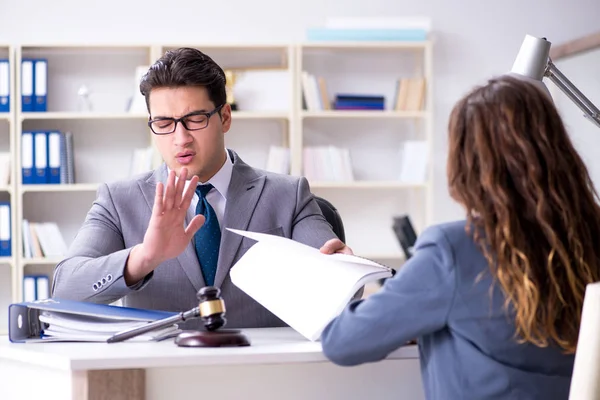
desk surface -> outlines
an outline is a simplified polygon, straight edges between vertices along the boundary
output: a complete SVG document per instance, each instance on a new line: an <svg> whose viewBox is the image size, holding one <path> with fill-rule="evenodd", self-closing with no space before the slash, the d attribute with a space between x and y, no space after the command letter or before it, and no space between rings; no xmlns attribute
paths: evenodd
<svg viewBox="0 0 600 400"><path fill-rule="evenodd" d="M160 342L84 343L10 343L7 336L0 337L0 359L16 361L57 369L70 370L120 369L218 365L238 364L269 364L323 362L327 360L323 354L320 342L310 342L290 328L243 329L251 342L251 346L230 348L182 348L174 345L173 339ZM387 359L418 359L417 346L405 346L393 352Z"/></svg>

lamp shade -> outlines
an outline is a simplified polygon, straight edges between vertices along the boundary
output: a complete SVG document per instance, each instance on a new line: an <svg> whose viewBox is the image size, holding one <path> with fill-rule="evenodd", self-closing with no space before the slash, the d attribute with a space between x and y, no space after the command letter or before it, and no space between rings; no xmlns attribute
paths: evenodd
<svg viewBox="0 0 600 400"><path fill-rule="evenodd" d="M511 72L537 80L541 81L544 76L548 62L551 43L545 39L535 37L530 35L526 35L512 67Z"/></svg>
<svg viewBox="0 0 600 400"><path fill-rule="evenodd" d="M552 100L551 94L548 88L542 81L545 74L549 59L549 54L551 43L545 39L535 37L531 35L526 35L509 74L518 78L528 81L536 86Z"/></svg>

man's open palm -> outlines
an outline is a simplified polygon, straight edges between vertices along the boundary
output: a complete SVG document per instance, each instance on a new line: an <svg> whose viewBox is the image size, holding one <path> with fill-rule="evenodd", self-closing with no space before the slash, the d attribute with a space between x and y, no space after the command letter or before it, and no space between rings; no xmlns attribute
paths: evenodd
<svg viewBox="0 0 600 400"><path fill-rule="evenodd" d="M193 176L186 190L185 183L187 179L187 169L183 168L176 183L175 171L170 171L164 191L162 181L157 184L154 204L151 218L144 238L143 245L147 258L151 259L158 263L179 256L185 249L194 235L203 224L205 220L204 216L196 215L185 228L185 217L194 195L195 189L198 183L198 176Z"/></svg>

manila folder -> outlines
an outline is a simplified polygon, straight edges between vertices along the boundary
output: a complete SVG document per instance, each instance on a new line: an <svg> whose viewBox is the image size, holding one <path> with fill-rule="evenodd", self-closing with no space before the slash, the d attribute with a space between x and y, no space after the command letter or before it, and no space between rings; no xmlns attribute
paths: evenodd
<svg viewBox="0 0 600 400"><path fill-rule="evenodd" d="M233 283L243 291L291 327L311 341L318 340L325 326L342 311L357 291L367 283L392 276L392 272L390 268L357 256L342 254L323 255L320 250L284 237L226 228L230 231L257 241L238 261L230 270L230 276Z"/></svg>

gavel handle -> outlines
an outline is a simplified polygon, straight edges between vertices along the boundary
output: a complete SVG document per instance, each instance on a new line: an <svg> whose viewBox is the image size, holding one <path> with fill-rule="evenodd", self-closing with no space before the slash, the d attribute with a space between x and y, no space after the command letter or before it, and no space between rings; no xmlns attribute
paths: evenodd
<svg viewBox="0 0 600 400"><path fill-rule="evenodd" d="M182 321L185 321L192 318L196 318L200 316L200 312L199 307L195 307L195 308L185 312L180 312L179 314L152 322L142 326L119 332L107 339L107 343L114 343L123 341L151 331L169 326Z"/></svg>

